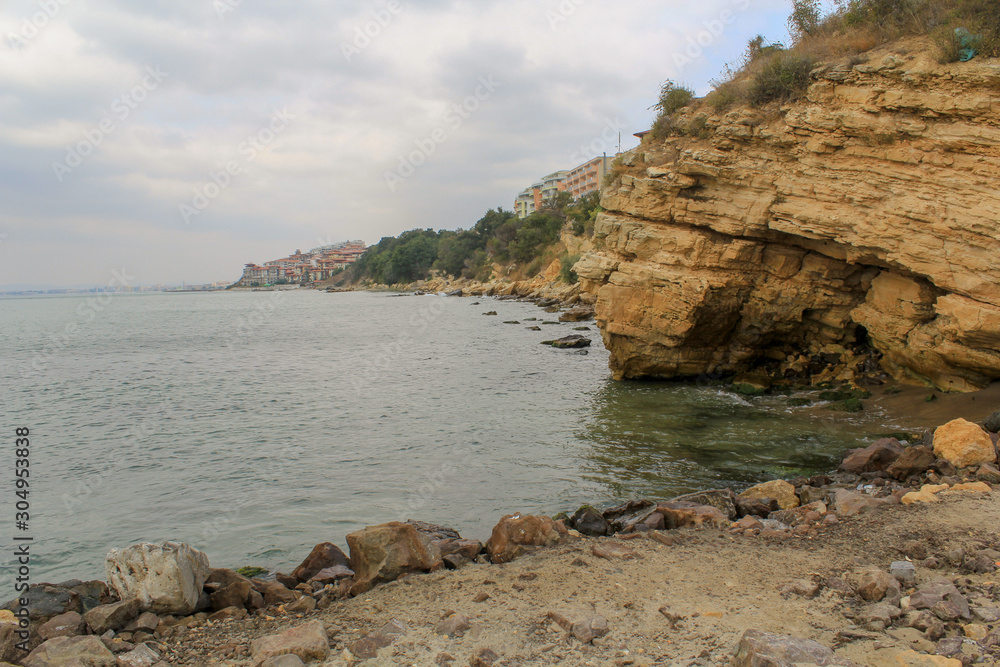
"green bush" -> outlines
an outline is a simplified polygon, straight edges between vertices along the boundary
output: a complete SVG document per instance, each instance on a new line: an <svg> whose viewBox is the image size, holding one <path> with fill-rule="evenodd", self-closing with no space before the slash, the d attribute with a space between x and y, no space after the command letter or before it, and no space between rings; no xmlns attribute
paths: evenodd
<svg viewBox="0 0 1000 667"><path fill-rule="evenodd" d="M571 284L575 284L578 280L578 274L573 270L573 266L580 260L580 255L578 254L571 255L565 252L560 258L561 267L560 272L560 279L564 282Z"/></svg>
<svg viewBox="0 0 1000 667"><path fill-rule="evenodd" d="M787 102L796 100L803 94L810 84L810 73L816 64L812 56L800 54L790 51L784 51L770 56L755 74L752 79L749 92L749 101L752 105L759 106L774 102Z"/></svg>

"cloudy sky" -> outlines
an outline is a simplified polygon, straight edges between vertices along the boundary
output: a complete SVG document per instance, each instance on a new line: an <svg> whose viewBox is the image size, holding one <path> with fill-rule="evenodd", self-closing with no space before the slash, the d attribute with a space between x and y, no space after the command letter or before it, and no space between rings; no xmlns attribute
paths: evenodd
<svg viewBox="0 0 1000 667"><path fill-rule="evenodd" d="M123 268L139 284L234 280L248 261L261 262L328 242L359 238L369 243L414 227L468 228L490 207L511 208L516 193L543 175L617 149L619 128L625 150L637 144L631 133L648 128L659 84L670 77L706 93L709 83L757 32L777 41L785 38L789 0L646 0L364 1L301 0L0 0L0 286L106 284Z"/></svg>

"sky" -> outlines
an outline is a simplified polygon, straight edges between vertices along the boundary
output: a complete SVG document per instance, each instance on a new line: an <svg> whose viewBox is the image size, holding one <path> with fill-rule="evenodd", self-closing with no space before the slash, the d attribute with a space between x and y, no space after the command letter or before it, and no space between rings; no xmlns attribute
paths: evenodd
<svg viewBox="0 0 1000 667"><path fill-rule="evenodd" d="M543 176L604 154L636 146L635 132L649 128L660 83L670 78L703 93L756 33L784 42L790 0L650 0L360 1L300 0L0 0L0 287L114 284L198 283L238 279L245 265L352 238L371 243L411 228L470 228L490 207L512 208L517 193Z"/></svg>

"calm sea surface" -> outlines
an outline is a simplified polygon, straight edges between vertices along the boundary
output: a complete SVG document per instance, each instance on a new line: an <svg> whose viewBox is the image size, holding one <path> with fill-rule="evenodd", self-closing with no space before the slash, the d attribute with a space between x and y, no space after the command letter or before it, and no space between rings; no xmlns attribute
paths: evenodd
<svg viewBox="0 0 1000 667"><path fill-rule="evenodd" d="M298 291L158 294L0 299L1 378L6 469L14 470L14 427L31 428L31 530L35 540L34 581L103 577L103 557L110 548L166 539L185 541L207 552L214 566L293 567L318 541L344 542L344 535L365 525L411 518L450 524L469 536L485 540L499 516L513 511L548 513L642 496L666 497L693 490L831 469L842 451L871 434L875 426L818 418L774 399L749 402L716 387L612 382L598 331L590 324L594 345L586 351L558 351L538 342L571 333L576 324L529 322L555 317L528 303L424 296ZM8 540L15 533L12 474L0 499ZM7 553L0 566L11 568Z"/></svg>

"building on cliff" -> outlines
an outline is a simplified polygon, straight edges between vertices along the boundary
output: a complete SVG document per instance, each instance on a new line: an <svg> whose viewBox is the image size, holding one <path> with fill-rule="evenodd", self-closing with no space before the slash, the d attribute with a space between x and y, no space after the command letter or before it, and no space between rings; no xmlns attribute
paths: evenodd
<svg viewBox="0 0 1000 667"><path fill-rule="evenodd" d="M237 284L243 286L262 286L278 284L302 284L324 280L332 276L335 272L356 262L367 249L363 241L355 240L315 248L306 253L298 249L287 257L269 261L262 266L252 263L246 264L241 278Z"/></svg>
<svg viewBox="0 0 1000 667"><path fill-rule="evenodd" d="M609 168L612 158L604 155L592 159L572 169L553 172L520 193L514 202L514 210L519 218L523 218L540 209L560 192L569 192L574 200L598 190Z"/></svg>

